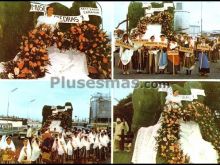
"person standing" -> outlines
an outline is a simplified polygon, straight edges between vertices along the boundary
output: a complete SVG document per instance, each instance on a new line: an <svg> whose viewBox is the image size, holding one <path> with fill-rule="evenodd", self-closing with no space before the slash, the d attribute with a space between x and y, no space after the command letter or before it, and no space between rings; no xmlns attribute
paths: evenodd
<svg viewBox="0 0 220 165"><path fill-rule="evenodd" d="M28 163L29 162L30 164L31 160L31 156L32 152L30 144L28 139L26 139L28 138L24 139L23 144L23 146L20 152L20 154L18 160L19 163L26 163L24 162Z"/></svg>
<svg viewBox="0 0 220 165"><path fill-rule="evenodd" d="M164 74L164 70L166 69L167 65L167 48L165 48L161 47L158 53L159 53L159 62L158 60L159 72L160 74ZM160 38L160 42L163 43L168 44L168 42L166 38L165 39L165 35L161 35Z"/></svg>
<svg viewBox="0 0 220 165"><path fill-rule="evenodd" d="M119 54L120 58L119 67L121 67L122 70L124 75L127 74L127 75L131 73L129 73L131 58L133 54L133 49L123 48L125 47L120 46L120 49ZM132 43L130 39L129 38L128 34L124 34L122 38L122 42L124 42L126 44L132 45Z"/></svg>
<svg viewBox="0 0 220 165"><path fill-rule="evenodd" d="M149 47L148 48L148 60L147 58L148 65L146 65L150 68L147 68L147 72L149 71L150 74L155 73L159 72L158 71L158 51L159 51L157 47L153 46ZM150 42L155 42L155 37L154 35L150 37Z"/></svg>
<svg viewBox="0 0 220 165"><path fill-rule="evenodd" d="M216 39L215 38L211 51L212 49L211 54L211 60L213 63L217 63L219 51L219 44L218 44Z"/></svg>
<svg viewBox="0 0 220 165"><path fill-rule="evenodd" d="M32 140L32 129L28 124L27 128L28 127L26 136L31 144Z"/></svg>
<svg viewBox="0 0 220 165"><path fill-rule="evenodd" d="M169 55L168 53L168 64L167 71L171 74L175 74L173 73L177 74L178 72L179 70L180 72L180 59L179 55ZM170 41L168 48L168 50L173 51L178 51L178 45L175 39L176 38L171 38Z"/></svg>
<svg viewBox="0 0 220 165"><path fill-rule="evenodd" d="M134 53L132 57L132 65L134 70L136 70L136 73L142 73L143 71L146 66L146 64L144 54L143 43L139 42L138 44L138 42L134 42L134 49L135 49ZM141 40L143 36L140 32L140 35L139 33L135 39L140 40Z"/></svg>
<svg viewBox="0 0 220 165"><path fill-rule="evenodd" d="M199 72L201 76L207 76L208 73L210 73L210 71L208 57L207 51L203 50L200 50L199 53ZM202 41L201 46L208 46L208 44L206 44L205 38L202 38Z"/></svg>
<svg viewBox="0 0 220 165"><path fill-rule="evenodd" d="M186 75L191 75L191 73L195 66L195 57L194 53L185 52L184 55L183 66L186 70ZM189 48L191 48L194 52L194 42L190 36L188 39L188 40L185 41L184 46L184 47Z"/></svg>
<svg viewBox="0 0 220 165"><path fill-rule="evenodd" d="M123 148L121 147L121 143L122 135L125 134L123 135L127 134L128 130L129 132L129 128L127 123L123 118L123 122L122 123L120 118L117 118L116 121L114 136L114 152L119 151L119 149Z"/></svg>

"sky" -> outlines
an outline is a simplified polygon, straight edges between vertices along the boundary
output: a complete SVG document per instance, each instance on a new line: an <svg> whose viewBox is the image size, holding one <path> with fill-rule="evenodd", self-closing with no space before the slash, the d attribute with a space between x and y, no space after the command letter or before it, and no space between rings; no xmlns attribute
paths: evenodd
<svg viewBox="0 0 220 165"><path fill-rule="evenodd" d="M0 83L0 115L7 115L8 95L9 97L9 116L16 116L26 118L28 117L35 120L42 120L42 109L44 105L49 105L49 106L53 105L55 106L59 105L64 106L66 102L71 102L73 107L73 119L75 115L82 119L89 118L89 114L90 100L91 96L99 92L105 94L109 94L110 90L106 88L99 89L91 88L92 89L84 88L61 88L61 86L55 86L55 88L50 88L50 81L43 81L39 80L35 81L29 80L30 81L24 80L18 80L14 81L6 80L2 80ZM16 88L18 88L17 90L11 93L10 91ZM34 99L36 99L33 103L29 102Z"/></svg>
<svg viewBox="0 0 220 165"><path fill-rule="evenodd" d="M220 13L219 11L220 7L220 2L216 2L210 1L208 2L202 2L202 6L203 12L202 16L203 20L203 30L206 31L216 30L220 29L220 21L219 23ZM191 13L187 16L190 18L186 19L190 21L190 24L195 24L200 25L201 15L201 2L183 2L184 10L188 11ZM128 7L130 2L114 2L114 29L118 24L118 23L126 19L126 15L128 11ZM124 24L120 26L121 29L125 29L126 27L126 25Z"/></svg>
<svg viewBox="0 0 220 165"><path fill-rule="evenodd" d="M112 97L113 101L112 99L112 104L113 106L118 104L118 100L119 101L124 98L125 98L131 93L133 93L134 88L131 87L127 88L122 88L122 85L120 88L116 88L116 86L112 91L112 95L113 95ZM126 82L121 82L124 80L120 80L121 85L122 84ZM131 83L131 80L130 81Z"/></svg>

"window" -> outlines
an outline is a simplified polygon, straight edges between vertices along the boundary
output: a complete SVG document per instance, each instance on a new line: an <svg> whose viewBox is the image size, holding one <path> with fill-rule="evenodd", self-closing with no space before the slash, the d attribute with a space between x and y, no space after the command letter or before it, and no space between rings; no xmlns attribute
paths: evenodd
<svg viewBox="0 0 220 165"><path fill-rule="evenodd" d="M176 5L176 10L182 10L182 3L180 2L179 1Z"/></svg>

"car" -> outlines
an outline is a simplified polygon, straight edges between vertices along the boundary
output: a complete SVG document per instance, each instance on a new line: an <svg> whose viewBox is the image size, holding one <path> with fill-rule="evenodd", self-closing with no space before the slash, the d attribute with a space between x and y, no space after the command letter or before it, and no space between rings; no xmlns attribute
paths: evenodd
<svg viewBox="0 0 220 165"><path fill-rule="evenodd" d="M24 139L25 138L27 133L27 129L22 129L24 130L19 131L18 138L20 139Z"/></svg>

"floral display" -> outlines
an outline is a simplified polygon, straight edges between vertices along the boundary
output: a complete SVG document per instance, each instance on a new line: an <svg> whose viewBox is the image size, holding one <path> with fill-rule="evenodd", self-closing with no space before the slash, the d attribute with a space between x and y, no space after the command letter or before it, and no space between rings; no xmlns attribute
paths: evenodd
<svg viewBox="0 0 220 165"><path fill-rule="evenodd" d="M161 12L150 17L148 17L146 16L141 18L136 28L132 31L131 36L133 38L138 35L141 34L145 34L145 33L147 29L147 25L150 24L161 24L162 28L162 32L161 33L165 35L169 38L173 35L173 21L174 17L173 16L170 12L166 11L162 12Z"/></svg>
<svg viewBox="0 0 220 165"><path fill-rule="evenodd" d="M162 111L161 127L158 131L158 136L156 137L157 145L157 149L158 155L162 158L168 163L172 164L176 164L189 163L190 161L190 156L184 155L183 151L179 142L180 138L179 131L180 133L180 120L189 121L194 121L198 123L204 140L211 142L211 143L220 156L220 133L215 124L214 120L214 116L212 112L208 107L201 103L196 101L196 102L189 103L183 107L176 106L176 103L172 103L171 105L165 105L163 113ZM220 162L220 160L217 161Z"/></svg>
<svg viewBox="0 0 220 165"><path fill-rule="evenodd" d="M109 39L105 32L104 32L94 25L87 23L83 23L81 24L77 24L72 26L68 32L62 32L56 29L53 33L48 25L43 25L30 31L27 36L22 36L22 38L18 53L14 60L4 63L4 72L0 76L5 79L34 79L44 77L47 71L46 66L51 65L48 57L48 53L47 48L55 44L61 51L69 50L70 48L78 50L86 54L88 64L89 76L92 78L110 78L111 74L111 47L109 43Z"/></svg>

